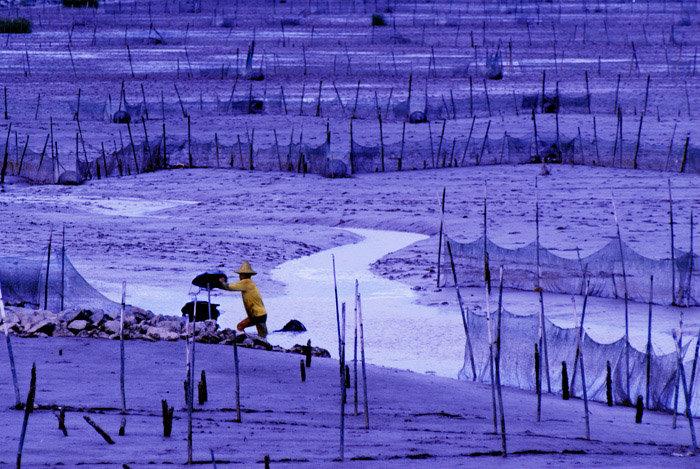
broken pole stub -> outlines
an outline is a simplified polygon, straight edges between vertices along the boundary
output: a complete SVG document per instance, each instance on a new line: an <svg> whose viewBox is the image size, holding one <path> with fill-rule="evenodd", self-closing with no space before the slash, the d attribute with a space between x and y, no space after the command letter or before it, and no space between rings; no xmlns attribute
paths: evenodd
<svg viewBox="0 0 700 469"><path fill-rule="evenodd" d="M312 354L311 353L312 349L311 344L311 340L309 339L304 349L306 360L306 368L311 367L311 358Z"/></svg>
<svg viewBox="0 0 700 469"><path fill-rule="evenodd" d="M304 360L302 360L304 359L300 360L300 368L301 378L301 382L305 382L306 380L306 374Z"/></svg>
<svg viewBox="0 0 700 469"><path fill-rule="evenodd" d="M562 396L563 400L568 400L570 396L569 391L568 379L568 375L566 363L565 361L562 361Z"/></svg>
<svg viewBox="0 0 700 469"><path fill-rule="evenodd" d="M104 439L108 444L115 444L115 443L109 435L97 424L88 416L83 416L84 420L94 428Z"/></svg>
<svg viewBox="0 0 700 469"><path fill-rule="evenodd" d="M168 407L168 403L167 400L161 400L162 408L163 430L163 437L170 437L172 430L172 423L174 411L174 407Z"/></svg>
<svg viewBox="0 0 700 469"><path fill-rule="evenodd" d="M611 366L610 361L607 361L606 384L606 391L607 405L611 408L613 405L612 385L611 370Z"/></svg>
<svg viewBox="0 0 700 469"><path fill-rule="evenodd" d="M642 419L644 407L644 403L643 399L641 395L640 394L637 398L636 405L636 410L635 423L639 424L642 423Z"/></svg>
<svg viewBox="0 0 700 469"><path fill-rule="evenodd" d="M206 375L205 370L202 370L201 375L201 379L198 384L198 399L199 405L203 405L208 399L208 393L207 388Z"/></svg>

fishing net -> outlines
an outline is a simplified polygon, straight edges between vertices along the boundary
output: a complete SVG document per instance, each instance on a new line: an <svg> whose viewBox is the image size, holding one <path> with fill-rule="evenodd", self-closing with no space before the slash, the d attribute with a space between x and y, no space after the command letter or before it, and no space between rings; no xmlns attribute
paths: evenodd
<svg viewBox="0 0 700 469"><path fill-rule="evenodd" d="M53 251L47 260L47 249L43 252L34 255L18 256L0 255L0 280L2 287L3 298L7 304L27 307L36 309L40 308L55 312L71 308L88 309L101 309L106 312L118 313L120 308L119 304L108 299L90 285L87 281L75 268L67 256L61 252Z"/></svg>
<svg viewBox="0 0 700 469"><path fill-rule="evenodd" d="M611 366L612 396L615 403L635 402L637 396L642 396L646 404L647 370L647 358L645 353L629 346L629 372L624 338L611 343L598 343L584 332L582 342L587 398L605 403L607 366ZM528 390L536 390L535 345L540 343L539 334L540 314L518 315L503 310L501 317L501 351L500 368L502 384ZM577 343L577 329L558 327L545 318L544 327L547 342L546 351L539 347L543 392L562 393L562 362L566 363L569 382L572 396L583 397L583 391L580 366L575 367ZM658 354L652 348L650 358L649 396L648 405L650 409L665 410L673 409L674 393L677 380L677 353ZM477 381L490 382L488 321L485 314L479 314L466 310L466 321L472 346ZM460 379L474 380L469 349L465 346L465 363L459 374ZM683 349L686 380L690 380L692 364L691 350L687 343ZM700 411L700 391L694 386L691 409L695 415ZM497 315L495 311L491 315L494 339L497 321ZM678 410L683 413L686 402L682 396L678 401ZM629 375L629 394L627 390L627 375Z"/></svg>
<svg viewBox="0 0 700 469"><path fill-rule="evenodd" d="M650 300L650 278L653 274L653 302L659 304L698 305L697 290L700 286L700 274L697 269L699 257L694 255L691 269L691 254L676 249L673 263L670 259L652 259L638 253L623 241L621 254L619 240L612 240L600 250L583 257L565 258L547 249L540 244L539 249L541 276L541 287L544 291L579 295L584 293L583 276L589 284L589 295L598 297L613 298L624 297L626 284L628 298L633 301L646 302ZM496 278L500 265L508 266L508 275L503 277L505 287L533 292L537 284L537 242L515 249L504 248L487 239L486 244L492 278ZM471 242L460 242L445 235L444 255L440 264L441 273L447 284L453 284L450 261L445 243L449 242L453 255L457 277L461 285L481 285L484 278L484 240L483 236ZM626 280L623 275L622 264L624 258Z"/></svg>

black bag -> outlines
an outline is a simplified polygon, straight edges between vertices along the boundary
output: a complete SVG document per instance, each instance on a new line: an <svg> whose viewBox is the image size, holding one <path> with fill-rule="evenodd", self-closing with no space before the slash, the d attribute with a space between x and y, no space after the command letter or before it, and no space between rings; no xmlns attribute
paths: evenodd
<svg viewBox="0 0 700 469"><path fill-rule="evenodd" d="M218 288L221 283L219 279L223 277L227 281L227 275L220 271L210 271L201 274L197 276L192 280L192 284L201 288L206 289L208 284L210 288Z"/></svg>
<svg viewBox="0 0 700 469"><path fill-rule="evenodd" d="M204 321L208 319L217 320L220 314L218 310L218 304L211 304L211 311L210 313L207 301L197 301L195 320L198 321ZM188 316L190 323L193 319L194 301L190 301L183 306L181 310L183 316Z"/></svg>

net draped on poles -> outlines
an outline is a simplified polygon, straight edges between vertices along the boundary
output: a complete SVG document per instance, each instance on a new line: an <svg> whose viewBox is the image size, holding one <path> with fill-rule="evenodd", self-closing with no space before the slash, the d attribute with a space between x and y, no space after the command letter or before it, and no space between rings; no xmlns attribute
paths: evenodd
<svg viewBox="0 0 700 469"><path fill-rule="evenodd" d="M614 239L598 251L578 259L565 258L540 245L541 288L547 292L582 295L585 288L583 278L590 283L589 295L598 297L613 298L624 296L624 280L618 239ZM700 256L694 255L692 277L690 266L690 253L675 249L675 292L673 292L673 280L674 271L671 259L652 259L638 253L623 241L622 246L625 265L628 296L630 300L645 303L649 301L650 276L654 276L653 303L665 305L675 304L697 306L700 286ZM502 265L508 266L508 275L504 277L504 287L532 292L537 284L537 242L515 249L504 248L487 239L487 248L492 269L492 279L497 274L496 267ZM481 285L484 275L484 236L470 242L460 242L446 235L444 242L451 245L458 277L462 285ZM440 263L441 274L447 284L451 283L450 260L444 255Z"/></svg>
<svg viewBox="0 0 700 469"><path fill-rule="evenodd" d="M614 402L636 402L636 396L646 396L646 354L634 348L630 347L630 395L627 396L625 374L625 344L624 337L612 343L599 343L584 332L582 341L588 398L600 402L606 402L606 387L607 361L611 364L612 389ZM532 391L536 389L534 346L539 340L539 318L537 312L527 315L515 315L503 309L501 324L501 384ZM545 331L547 335L549 363L552 392L561 393L561 363L566 362L570 381L573 373L577 339L575 328L560 328L545 318ZM677 374L677 356L675 351L668 354L656 354L652 346L649 408L659 410L672 410ZM485 315L467 311L467 321L478 381L489 382L489 361L487 321ZM683 348L685 374L691 376L693 347L687 342ZM459 372L459 379L473 380L469 351L465 348L465 359L463 368ZM694 416L700 411L700 388L694 385L691 407ZM582 388L579 369L571 391L574 396L582 397ZM678 412L685 412L685 399L678 400Z"/></svg>
<svg viewBox="0 0 700 469"><path fill-rule="evenodd" d="M120 308L119 304L110 300L90 285L84 277L80 274L69 260L67 254L64 258L60 252L51 252L51 259L47 263L47 249L43 252L32 255L18 256L0 255L0 279L4 299L8 305L14 305L37 309L44 309L54 312L74 308L95 310L100 309L105 312L117 314Z"/></svg>

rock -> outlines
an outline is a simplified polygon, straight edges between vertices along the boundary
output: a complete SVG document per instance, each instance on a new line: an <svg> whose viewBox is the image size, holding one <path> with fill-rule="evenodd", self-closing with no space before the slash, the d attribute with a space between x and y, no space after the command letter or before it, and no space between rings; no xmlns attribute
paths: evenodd
<svg viewBox="0 0 700 469"><path fill-rule="evenodd" d="M80 309L75 308L62 311L58 314L58 320L67 323L71 322L78 319L89 319L88 311Z"/></svg>
<svg viewBox="0 0 700 469"><path fill-rule="evenodd" d="M281 331L288 332L300 332L307 331L306 327L299 321L294 319L288 322L281 330Z"/></svg>
<svg viewBox="0 0 700 469"><path fill-rule="evenodd" d="M116 112L115 112L112 118L113 123L127 124L131 122L131 116L128 112L124 111L118 111Z"/></svg>
<svg viewBox="0 0 700 469"><path fill-rule="evenodd" d="M173 341L178 340L180 336L178 333L174 332L162 327L158 326L150 326L147 328L146 335L147 337L154 340L160 340Z"/></svg>
<svg viewBox="0 0 700 469"><path fill-rule="evenodd" d="M259 338L254 338L253 340L254 348L258 349L262 349L270 351L272 350L272 345L268 343L268 342Z"/></svg>
<svg viewBox="0 0 700 469"><path fill-rule="evenodd" d="M110 334L118 334L120 330L120 322L115 320L109 320L111 321L107 321L101 326L103 331Z"/></svg>
<svg viewBox="0 0 700 469"><path fill-rule="evenodd" d="M88 324L89 323L85 320L74 320L68 324L67 329L72 332L76 334L78 334L83 331L84 331Z"/></svg>
<svg viewBox="0 0 700 469"><path fill-rule="evenodd" d="M341 178L347 176L347 165L342 161L338 159L329 159L325 164L323 172L323 176L329 178Z"/></svg>
<svg viewBox="0 0 700 469"><path fill-rule="evenodd" d="M242 336L246 338L241 342L239 344L240 346L245 347L252 348L254 345L254 343L252 339L246 336Z"/></svg>
<svg viewBox="0 0 700 469"><path fill-rule="evenodd" d="M69 330L65 327L65 323L59 323L54 330L52 336L55 337L73 337L74 333Z"/></svg>
<svg viewBox="0 0 700 469"><path fill-rule="evenodd" d="M125 308L125 313L133 315L138 323L147 320L153 319L156 315L150 311L145 310L128 304Z"/></svg>
<svg viewBox="0 0 700 469"><path fill-rule="evenodd" d="M75 171L65 171L60 174L58 179L58 183L64 185L78 185L82 184L85 180L82 176Z"/></svg>
<svg viewBox="0 0 700 469"><path fill-rule="evenodd" d="M415 111L410 114L409 119L409 123L423 123L427 121L425 113L421 111Z"/></svg>
<svg viewBox="0 0 700 469"><path fill-rule="evenodd" d="M97 310L92 312L90 316L90 320L96 328L103 320L104 320L105 316L103 311L99 309Z"/></svg>
<svg viewBox="0 0 700 469"><path fill-rule="evenodd" d="M52 335L53 332L56 326L56 322L49 319L42 319L34 324L32 327L27 330L28 333L33 334L39 334Z"/></svg>

